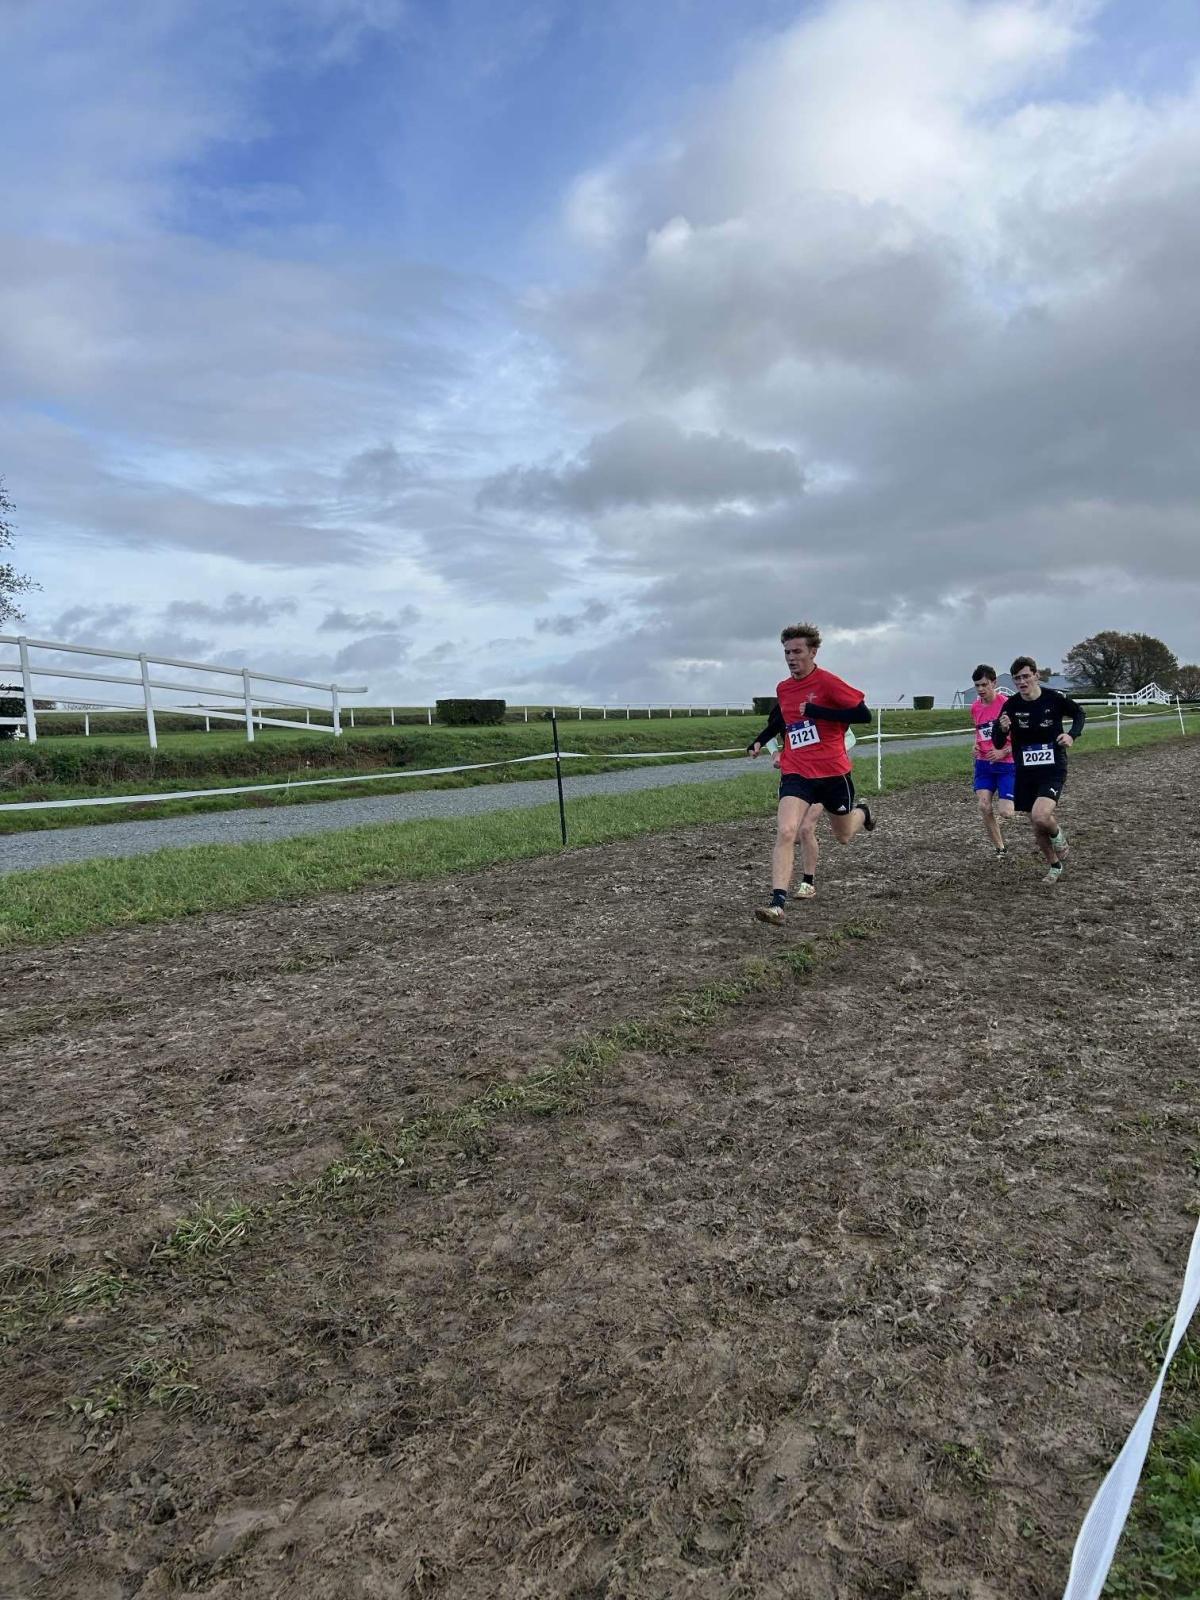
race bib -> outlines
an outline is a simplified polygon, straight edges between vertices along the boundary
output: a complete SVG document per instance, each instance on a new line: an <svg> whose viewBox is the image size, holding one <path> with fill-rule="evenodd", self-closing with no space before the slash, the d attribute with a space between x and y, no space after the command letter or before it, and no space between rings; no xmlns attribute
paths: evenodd
<svg viewBox="0 0 1200 1600"><path fill-rule="evenodd" d="M1047 744L1026 747L1022 753L1022 762L1025 767L1054 766L1055 761L1054 747Z"/></svg>
<svg viewBox="0 0 1200 1600"><path fill-rule="evenodd" d="M806 720L790 725L786 729L789 748L795 750L818 744L820 743L820 735L816 724L811 721Z"/></svg>
<svg viewBox="0 0 1200 1600"><path fill-rule="evenodd" d="M993 727L993 723L989 721L978 724L978 734L981 740L988 740L991 736Z"/></svg>

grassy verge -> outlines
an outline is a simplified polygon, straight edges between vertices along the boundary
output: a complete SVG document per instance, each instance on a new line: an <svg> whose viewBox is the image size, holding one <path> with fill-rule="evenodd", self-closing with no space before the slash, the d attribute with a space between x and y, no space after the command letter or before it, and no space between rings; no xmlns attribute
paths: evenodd
<svg viewBox="0 0 1200 1600"><path fill-rule="evenodd" d="M202 846L116 860L103 860L13 874L0 880L0 946L52 942L104 928L174 919L181 916L476 870L491 864L548 854L560 848L556 805L453 820L380 824L268 844ZM743 778L569 802L569 828L573 846L595 845L677 826L770 815L775 805L774 772L762 761ZM967 782L967 756L962 749L932 749L884 757L884 792L951 777ZM1169 729L1143 724L1123 732L1123 749L1168 739ZM1096 729L1076 755L1077 761L1114 745L1112 729ZM874 771L869 759L855 774L861 792L874 793Z"/></svg>
<svg viewBox="0 0 1200 1600"><path fill-rule="evenodd" d="M362 787L373 794L517 781L549 774L550 762L416 779L374 777L366 786L331 784L314 788L270 789L269 784L382 773L390 769L453 766L547 754L551 747L551 731L544 722L497 728L382 728L349 735L337 743L326 736L273 731L250 745L230 734L175 736L156 753L134 740L59 740L35 746L0 746L0 802L113 798L131 794L252 785L264 792L123 806L64 808L46 812L0 812L0 834L203 812L340 799ZM761 719L745 717L561 725L562 748L589 753L590 759L568 763L574 773L609 771L622 764L607 758L617 752L741 749L761 727Z"/></svg>
<svg viewBox="0 0 1200 1600"><path fill-rule="evenodd" d="M1193 1600L1200 1592L1200 1420L1194 1420L1170 1430L1152 1450L1119 1551L1119 1557L1103 1592L1111 1600Z"/></svg>
<svg viewBox="0 0 1200 1600"><path fill-rule="evenodd" d="M374 777L367 785L301 786L305 780L378 774L389 768L418 768L503 760L547 752L550 736L545 723L476 729L435 728L362 730L336 744L325 736L267 732L252 746L232 734L178 735L156 755L136 740L59 740L13 759L12 748L0 747L0 802L111 798L127 794L250 785L249 793L98 807L69 807L41 812L0 812L0 836L72 826L101 826L115 822L333 801L361 792L377 795L520 781L551 774L551 764L539 762L414 779ZM628 762L612 759L616 754L664 749L684 751L741 748L762 726L758 717L562 724L563 748L588 752L590 759L568 762L567 771L577 776L618 770ZM892 713L885 725L894 732L928 731L939 727L962 728L962 712ZM1135 742L1141 728L1165 734L1178 725L1174 711L1148 723L1128 724L1122 732ZM1114 739L1112 728L1094 728L1087 743L1103 748ZM275 783L296 784L294 788L270 788Z"/></svg>

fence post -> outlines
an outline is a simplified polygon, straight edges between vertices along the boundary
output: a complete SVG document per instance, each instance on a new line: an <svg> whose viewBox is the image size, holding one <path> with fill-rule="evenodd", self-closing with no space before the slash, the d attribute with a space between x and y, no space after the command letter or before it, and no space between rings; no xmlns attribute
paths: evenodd
<svg viewBox="0 0 1200 1600"><path fill-rule="evenodd" d="M206 714L204 719L205 723L205 729L206 733L211 732L211 720L208 714Z"/></svg>
<svg viewBox="0 0 1200 1600"><path fill-rule="evenodd" d="M878 706L877 711L877 793L882 791L882 706Z"/></svg>
<svg viewBox="0 0 1200 1600"><path fill-rule="evenodd" d="M607 721L607 708L603 706L602 711L602 720Z"/></svg>
<svg viewBox="0 0 1200 1600"><path fill-rule="evenodd" d="M631 708L627 705L627 720L630 720L631 716Z"/></svg>
<svg viewBox="0 0 1200 1600"><path fill-rule="evenodd" d="M1181 732L1186 733L1183 715L1181 707L1179 695L1177 694L1175 698L1176 708L1180 724Z"/></svg>
<svg viewBox="0 0 1200 1600"><path fill-rule="evenodd" d="M340 699L337 684L331 686L331 714L332 726L335 737L341 737L341 724Z"/></svg>
<svg viewBox="0 0 1200 1600"><path fill-rule="evenodd" d="M242 668L244 707L248 742L253 742L255 738L253 706L250 683L250 676L249 669Z"/></svg>
<svg viewBox="0 0 1200 1600"><path fill-rule="evenodd" d="M308 708L306 708L306 725L311 725L311 710Z"/></svg>
<svg viewBox="0 0 1200 1600"><path fill-rule="evenodd" d="M551 707L551 719L560 821L561 840L564 848L567 844L567 828L565 812L561 758L556 712Z"/></svg>
<svg viewBox="0 0 1200 1600"><path fill-rule="evenodd" d="M349 708L350 725L353 730L355 726L354 707Z"/></svg>
<svg viewBox="0 0 1200 1600"><path fill-rule="evenodd" d="M84 733L85 737L90 737L90 713L86 711L84 713Z"/></svg>
<svg viewBox="0 0 1200 1600"><path fill-rule="evenodd" d="M1118 699L1116 707L1116 745L1120 748L1121 738L1121 703Z"/></svg>
<svg viewBox="0 0 1200 1600"><path fill-rule="evenodd" d="M523 708L524 716L523 720L527 724L529 720L529 709L527 705Z"/></svg>
<svg viewBox="0 0 1200 1600"><path fill-rule="evenodd" d="M395 707L389 707L390 725L394 727L395 723Z"/></svg>
<svg viewBox="0 0 1200 1600"><path fill-rule="evenodd" d="M33 696L32 675L30 666L27 639L23 636L18 638L18 646L20 665L23 683L23 692L25 707L26 738L30 743L37 742L37 722Z"/></svg>
<svg viewBox="0 0 1200 1600"><path fill-rule="evenodd" d="M149 664L145 653L139 653L138 659L140 666L145 705L145 710L149 742L152 749L157 749L158 744L156 726L149 675Z"/></svg>
<svg viewBox="0 0 1200 1600"><path fill-rule="evenodd" d="M581 721L583 720L583 708L581 705L578 709L578 720Z"/></svg>
<svg viewBox="0 0 1200 1600"><path fill-rule="evenodd" d="M432 727L433 717L433 707L427 707L427 724Z"/></svg>

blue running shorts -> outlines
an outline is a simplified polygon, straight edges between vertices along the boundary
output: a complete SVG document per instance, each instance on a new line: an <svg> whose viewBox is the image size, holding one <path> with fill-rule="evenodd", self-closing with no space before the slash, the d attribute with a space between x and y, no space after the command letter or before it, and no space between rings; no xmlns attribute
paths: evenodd
<svg viewBox="0 0 1200 1600"><path fill-rule="evenodd" d="M1012 801L1014 797L1015 777L1015 764L1010 762L992 762L976 758L974 765L974 789L988 791L1000 799Z"/></svg>

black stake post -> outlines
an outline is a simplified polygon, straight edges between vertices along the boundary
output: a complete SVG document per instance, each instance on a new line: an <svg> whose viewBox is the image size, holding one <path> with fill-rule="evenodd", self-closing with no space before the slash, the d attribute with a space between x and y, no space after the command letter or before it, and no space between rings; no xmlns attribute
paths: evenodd
<svg viewBox="0 0 1200 1600"><path fill-rule="evenodd" d="M563 788L563 781L556 711L552 710L551 717L559 807L562 845L566 846L568 841Z"/></svg>

